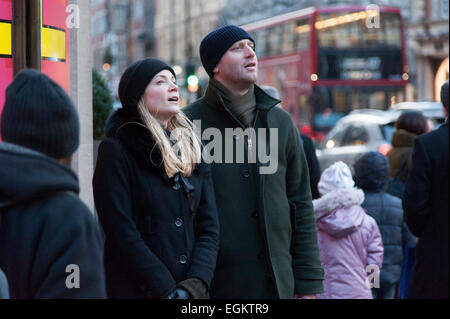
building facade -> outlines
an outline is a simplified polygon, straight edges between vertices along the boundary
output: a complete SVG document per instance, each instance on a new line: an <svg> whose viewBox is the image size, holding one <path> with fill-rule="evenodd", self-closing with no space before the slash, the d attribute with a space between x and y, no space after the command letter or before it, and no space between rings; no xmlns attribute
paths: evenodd
<svg viewBox="0 0 450 319"><path fill-rule="evenodd" d="M174 66L179 80L178 84L182 91L182 104L188 103L195 99L199 96L206 85L207 77L206 73L201 66L199 54L199 46L204 36L217 27L220 23L220 15L227 1L225 0L157 0L155 7L156 18L155 23L156 45L157 47L156 56L161 59ZM193 71L200 80L200 87L198 91L194 93L189 93L186 89L186 76Z"/></svg>
<svg viewBox="0 0 450 319"><path fill-rule="evenodd" d="M156 54L154 22L155 16L155 1L151 0L91 0L91 17L92 25L91 29L93 61L94 66L108 81L113 96L117 99L117 90L121 75L128 65L137 60L149 56L153 56Z"/></svg>
<svg viewBox="0 0 450 319"><path fill-rule="evenodd" d="M416 89L414 96L417 100L432 101L440 101L440 87L445 81L449 79L449 0L417 0L411 2L412 5L410 18L408 22L408 29L407 42L410 55L412 62L410 64L412 79Z"/></svg>

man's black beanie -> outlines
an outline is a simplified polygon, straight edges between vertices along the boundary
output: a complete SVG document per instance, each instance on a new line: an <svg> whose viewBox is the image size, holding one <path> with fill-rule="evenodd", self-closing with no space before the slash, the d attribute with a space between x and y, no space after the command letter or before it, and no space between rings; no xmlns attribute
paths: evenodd
<svg viewBox="0 0 450 319"><path fill-rule="evenodd" d="M130 115L137 115L137 106L143 95L146 88L156 74L165 69L169 70L176 78L174 70L167 64L160 60L155 58L147 58L135 62L126 69L121 78L119 83L118 94L124 110Z"/></svg>
<svg viewBox="0 0 450 319"><path fill-rule="evenodd" d="M58 84L42 73L28 68L18 73L6 90L6 97L1 119L1 133L3 141L23 146L38 151L56 159L66 158L73 154L79 146L79 133L80 129L78 114L71 100L67 94Z"/></svg>
<svg viewBox="0 0 450 319"><path fill-rule="evenodd" d="M231 46L236 42L245 39L250 39L255 45L255 42L251 36L242 28L232 25L228 25L213 31L205 36L200 45L200 55L203 66L208 75L212 78L214 77L214 69L220 61L222 57Z"/></svg>

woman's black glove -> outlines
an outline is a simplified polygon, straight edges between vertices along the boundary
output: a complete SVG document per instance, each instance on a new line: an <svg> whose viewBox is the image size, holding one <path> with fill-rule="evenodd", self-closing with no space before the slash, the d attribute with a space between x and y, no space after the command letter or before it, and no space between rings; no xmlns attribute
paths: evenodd
<svg viewBox="0 0 450 319"><path fill-rule="evenodd" d="M175 290L170 293L167 297L167 299L191 299L191 297L187 291L181 288L176 288Z"/></svg>

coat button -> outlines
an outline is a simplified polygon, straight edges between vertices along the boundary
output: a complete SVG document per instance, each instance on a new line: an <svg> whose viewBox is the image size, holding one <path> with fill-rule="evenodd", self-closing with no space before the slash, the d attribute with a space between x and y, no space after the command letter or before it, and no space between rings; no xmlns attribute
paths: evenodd
<svg viewBox="0 0 450 319"><path fill-rule="evenodd" d="M250 177L250 173L249 170L244 170L242 176L247 179Z"/></svg>
<svg viewBox="0 0 450 319"><path fill-rule="evenodd" d="M179 259L180 264L184 264L183 265L187 263L187 257L185 255L181 255L179 258Z"/></svg>
<svg viewBox="0 0 450 319"><path fill-rule="evenodd" d="M179 218L178 217L175 221L175 223L176 227L180 228L183 224L183 220Z"/></svg>

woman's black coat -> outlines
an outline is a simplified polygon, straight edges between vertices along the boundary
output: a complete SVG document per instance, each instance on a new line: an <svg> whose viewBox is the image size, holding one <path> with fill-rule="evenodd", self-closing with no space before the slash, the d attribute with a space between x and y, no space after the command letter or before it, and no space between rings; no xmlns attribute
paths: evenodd
<svg viewBox="0 0 450 319"><path fill-rule="evenodd" d="M105 267L108 298L161 298L178 283L188 278L199 278L209 287L215 268L219 239L219 226L214 193L209 166L203 163L199 164L192 175L188 179L177 175L171 179L166 175L160 153L147 129L137 120L126 115L122 110L118 110L109 119L107 125L107 138L100 144L97 163L93 181L94 198L100 221L106 234L105 253Z"/></svg>

